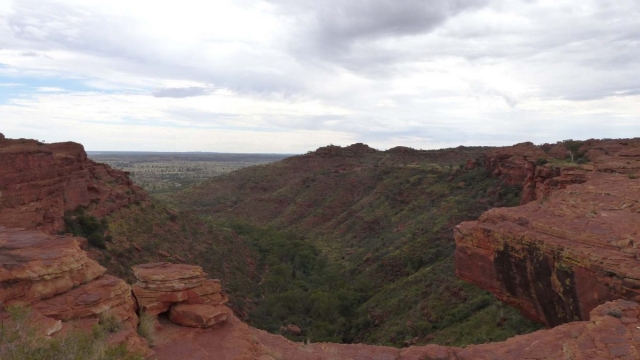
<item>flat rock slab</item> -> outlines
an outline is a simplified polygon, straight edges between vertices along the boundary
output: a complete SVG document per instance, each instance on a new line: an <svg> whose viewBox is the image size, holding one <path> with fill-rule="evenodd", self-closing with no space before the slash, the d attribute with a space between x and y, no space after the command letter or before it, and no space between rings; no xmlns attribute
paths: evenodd
<svg viewBox="0 0 640 360"><path fill-rule="evenodd" d="M229 316L230 310L225 306L220 306L192 304L177 304L172 306L169 312L169 319L175 323L184 326L202 328L207 328L225 322Z"/></svg>
<svg viewBox="0 0 640 360"><path fill-rule="evenodd" d="M174 264L166 262L161 262L157 263L153 263L138 265L132 267L135 276L138 281L137 285L142 288L150 290L161 291L168 291L166 292L185 290L201 286L204 280L206 275L200 266L181 264Z"/></svg>

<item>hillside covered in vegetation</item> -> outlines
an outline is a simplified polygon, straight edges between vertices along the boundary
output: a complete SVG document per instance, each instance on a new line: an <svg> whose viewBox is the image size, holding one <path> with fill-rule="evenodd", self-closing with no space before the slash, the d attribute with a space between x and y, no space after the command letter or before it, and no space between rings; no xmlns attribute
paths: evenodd
<svg viewBox="0 0 640 360"><path fill-rule="evenodd" d="M483 168L465 164L467 160L481 157L486 148L460 148L435 151L421 151L400 147L381 152L360 143L347 147L329 146L310 153L267 165L250 167L219 177L162 198L183 214L191 214L236 233L255 254L255 274L258 280L236 307L246 310L249 323L272 332L282 332L297 340L376 343L400 346L415 343L435 343L461 345L500 340L539 328L512 309L504 306L491 295L456 278L453 265L454 242L451 229L461 221L474 219L490 207L518 205L521 191L516 187L503 185ZM286 329L287 324L296 324L302 331L292 332Z"/></svg>

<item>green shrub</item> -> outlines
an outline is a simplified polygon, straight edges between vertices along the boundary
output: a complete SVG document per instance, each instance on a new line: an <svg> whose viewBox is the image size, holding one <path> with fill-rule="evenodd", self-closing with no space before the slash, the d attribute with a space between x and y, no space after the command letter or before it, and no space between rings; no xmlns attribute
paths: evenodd
<svg viewBox="0 0 640 360"><path fill-rule="evenodd" d="M107 235L106 240L104 234L108 229L108 224L106 218L99 220L93 216L85 214L84 209L80 209L73 213L67 213L64 218L65 226L65 231L71 233L75 236L79 236L87 238L89 245L102 249L106 249L106 241L112 241L111 235Z"/></svg>
<svg viewBox="0 0 640 360"><path fill-rule="evenodd" d="M549 162L544 158L539 158L536 162L535 164L538 166L541 166L546 164Z"/></svg>

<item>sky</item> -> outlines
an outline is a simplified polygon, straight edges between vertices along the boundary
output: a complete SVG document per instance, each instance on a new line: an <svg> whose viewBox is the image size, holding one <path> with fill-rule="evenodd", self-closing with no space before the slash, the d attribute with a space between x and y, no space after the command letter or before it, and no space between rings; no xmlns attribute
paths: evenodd
<svg viewBox="0 0 640 360"><path fill-rule="evenodd" d="M0 132L11 138L33 138L48 142L75 141L94 151L192 151L302 153L330 144L345 146L359 141L382 150L401 145L421 149L479 145L499 146L528 141L538 144L568 139L639 137L640 129L640 0L236 0L178 1L108 0L14 1L0 0Z"/></svg>

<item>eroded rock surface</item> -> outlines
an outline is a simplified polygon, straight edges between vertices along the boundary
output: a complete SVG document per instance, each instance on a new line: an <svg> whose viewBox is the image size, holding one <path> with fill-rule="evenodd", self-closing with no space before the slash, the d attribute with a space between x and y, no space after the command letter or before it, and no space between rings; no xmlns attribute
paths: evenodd
<svg viewBox="0 0 640 360"><path fill-rule="evenodd" d="M228 308L224 306L218 306L207 304L188 304L181 303L171 306L169 313L169 319L175 323L183 326L203 328L207 328L227 321L229 312Z"/></svg>
<svg viewBox="0 0 640 360"><path fill-rule="evenodd" d="M119 321L125 321L130 322L133 326L137 325L137 317L135 311L136 306L131 294L131 288L122 280L116 277L109 275L104 275L88 283L56 296L36 303L33 308L48 317L59 320L67 321L90 317L96 317L107 311Z"/></svg>
<svg viewBox="0 0 640 360"><path fill-rule="evenodd" d="M96 163L88 159L82 145L73 142L44 144L34 140L17 140L0 138L0 225L13 228L39 229L48 233L54 233L64 229L63 215L67 211L73 211L80 207L85 207L90 215L103 216L111 213L122 207L146 199L146 194L130 180L126 173L113 169L107 165Z"/></svg>
<svg viewBox="0 0 640 360"><path fill-rule="evenodd" d="M640 182L636 175L640 165L640 141L594 141L586 141L581 149L593 162L585 165L560 168L550 164L538 166L520 164L527 169L531 168L533 172L525 177L525 189L528 185L534 193L527 204L521 207L492 209L483 214L478 221L461 223L455 230L456 246L455 259L458 276L492 292L500 299L523 310L528 317L551 326L577 320L585 320L592 309L608 300L619 299L640 300L640 240ZM533 151L528 145L527 151ZM518 173L512 169L511 174Z"/></svg>
<svg viewBox="0 0 640 360"><path fill-rule="evenodd" d="M148 348L145 340L139 337L135 331L137 324L136 305L132 296L131 287L122 280L110 275L104 275L105 269L93 260L89 259L86 253L79 248L80 238L48 235L34 230L9 229L0 226L0 301L2 307L18 305L25 306L29 309L28 323L44 336L57 336L72 330L91 331L92 326L98 323L100 316L107 314L117 321L123 324L123 329L108 338L109 343L125 343L132 350L147 352ZM0 316L7 325L11 325L11 318L7 312L0 310Z"/></svg>
<svg viewBox="0 0 640 360"><path fill-rule="evenodd" d="M157 315L169 311L169 318L176 323L184 326L195 327L210 327L226 321L228 315L231 311L224 305L229 299L223 294L219 280L206 279L206 275L201 267L192 265L165 263L167 262L136 265L133 270L138 282L133 285L133 290L141 310L153 315Z"/></svg>
<svg viewBox="0 0 640 360"><path fill-rule="evenodd" d="M529 142L487 151L483 157L467 164L467 167L483 166L495 176L502 178L504 185L523 186L521 204L546 197L554 190L563 189L572 184L584 183L588 172L617 173L621 174L640 175L640 139L635 139L605 140L597 140L593 139L580 142L578 147L572 151L562 142L537 146ZM576 159L582 159L577 163L569 163L571 154Z"/></svg>
<svg viewBox="0 0 640 360"><path fill-rule="evenodd" d="M437 345L417 346L402 349L380 346L353 344L312 343L308 344L291 342L283 337L252 328L231 315L229 321L219 327L207 329L184 328L163 320L157 336L154 358L160 360L202 359L269 360L313 360L336 359L365 360L373 359L386 360L474 360L559 359L637 359L640 355L640 306L634 302L618 300L600 306L592 311L590 321L579 321L525 335L515 337L503 342L469 346L465 348L446 347Z"/></svg>
<svg viewBox="0 0 640 360"><path fill-rule="evenodd" d="M106 270L96 262L88 258L86 253L80 249L78 238L46 235L40 232L0 227L0 301L6 305L20 304L25 305L31 305L41 300L66 292L103 274Z"/></svg>

